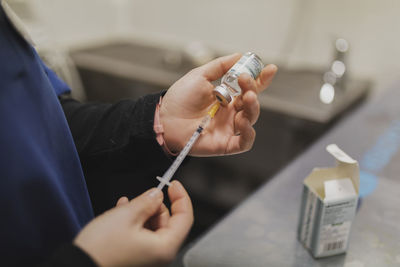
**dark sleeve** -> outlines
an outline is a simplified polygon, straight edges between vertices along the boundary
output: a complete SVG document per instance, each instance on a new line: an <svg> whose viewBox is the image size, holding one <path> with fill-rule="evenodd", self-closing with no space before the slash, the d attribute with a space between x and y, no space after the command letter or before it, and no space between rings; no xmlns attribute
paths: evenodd
<svg viewBox="0 0 400 267"><path fill-rule="evenodd" d="M105 154L109 154L119 150L123 149L132 142L140 141L155 141L155 134L153 130L154 116L155 108L162 93L145 96L136 100L122 100L115 104L97 103L81 103L69 97L63 97L59 99L61 103L73 136L75 144L82 161ZM141 146L139 142L133 154L137 155L141 152L148 152L145 146ZM152 152L164 152L161 150Z"/></svg>
<svg viewBox="0 0 400 267"><path fill-rule="evenodd" d="M91 259L89 255L79 248L71 244L60 247L49 259L36 266L39 267L97 267L97 264Z"/></svg>
<svg viewBox="0 0 400 267"><path fill-rule="evenodd" d="M71 98L61 97L60 101L67 119L81 162L95 213L98 214L114 206L119 197L124 196L132 198L157 185L156 176L161 176L171 163L171 159L166 154L158 143L153 129L155 108L162 93L145 96L136 100L123 100L115 104L93 103L81 103Z"/></svg>

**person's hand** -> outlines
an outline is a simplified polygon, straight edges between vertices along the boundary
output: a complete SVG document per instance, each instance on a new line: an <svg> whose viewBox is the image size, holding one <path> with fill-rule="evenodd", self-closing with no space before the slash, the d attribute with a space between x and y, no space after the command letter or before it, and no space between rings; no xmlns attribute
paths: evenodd
<svg viewBox="0 0 400 267"><path fill-rule="evenodd" d="M213 92L214 86L211 82L220 78L239 60L241 54L234 54L229 56L219 58L191 71L171 86L163 98L160 110L160 120L164 129L164 139L169 150L177 152L181 150L186 143L210 108L216 101ZM239 84L242 90L242 95L233 100L228 106L220 108L204 133L198 140L191 150L190 154L196 156L203 156L233 154L247 151L252 147L255 137L255 131L253 127L258 118L260 110L257 94L266 89L277 71L277 66L268 64L262 71L255 81L249 74L242 74L239 78Z"/></svg>
<svg viewBox="0 0 400 267"><path fill-rule="evenodd" d="M161 191L154 188L146 192L130 201L125 197L121 198L118 202L116 207L108 211L91 221L78 235L73 243L88 253L99 266L162 266L172 261L190 229L193 222L193 212L191 202L187 193L181 184L177 181L173 181L168 190L169 197L171 202L171 216L166 206L163 203L163 195Z"/></svg>

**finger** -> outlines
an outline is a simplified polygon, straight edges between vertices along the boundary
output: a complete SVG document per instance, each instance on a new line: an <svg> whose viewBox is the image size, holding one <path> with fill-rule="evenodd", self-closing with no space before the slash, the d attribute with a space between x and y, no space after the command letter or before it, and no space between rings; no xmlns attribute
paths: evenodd
<svg viewBox="0 0 400 267"><path fill-rule="evenodd" d="M128 203L129 203L129 199L125 196L124 196L120 198L119 199L116 204L116 207L119 207L124 205Z"/></svg>
<svg viewBox="0 0 400 267"><path fill-rule="evenodd" d="M234 107L237 112L241 111L242 109L243 111L243 104L242 95L240 95L236 97L233 103L234 103Z"/></svg>
<svg viewBox="0 0 400 267"><path fill-rule="evenodd" d="M256 133L250 123L248 119L243 117L243 110L236 115L235 120L235 132L239 132L241 134L237 136L232 136L229 140L228 145L226 150L226 154L235 154L247 151L251 149L253 145L255 138Z"/></svg>
<svg viewBox="0 0 400 267"><path fill-rule="evenodd" d="M239 112L239 111L243 110L243 97L241 97L247 93L245 92L252 91L256 93L257 93L256 83L254 79L250 75L246 73L242 73L239 77L238 82L239 85L242 90L242 94L240 96L236 97L234 104L235 110Z"/></svg>
<svg viewBox="0 0 400 267"><path fill-rule="evenodd" d="M135 222L141 224L139 225L144 225L145 222L149 220L149 218L156 214L160 207L162 203L163 197L163 193L158 189L154 188L149 190L137 197L132 200L129 204L129 208L132 212L132 217Z"/></svg>
<svg viewBox="0 0 400 267"><path fill-rule="evenodd" d="M170 214L168 208L164 205L166 204L162 203L159 209L156 214L152 217L151 217L149 222L151 231L152 230L155 231L160 228L166 227L168 223L170 216Z"/></svg>
<svg viewBox="0 0 400 267"><path fill-rule="evenodd" d="M239 60L241 56L238 52L234 54L217 58L202 66L199 69L203 71L203 75L207 80L212 81L216 80L220 78Z"/></svg>
<svg viewBox="0 0 400 267"><path fill-rule="evenodd" d="M260 112L260 106L257 97L256 93L253 91L247 91L242 97L243 105L243 109L241 113L242 114L238 114L239 118L241 116L249 121L251 126L253 126L257 120L259 116Z"/></svg>
<svg viewBox="0 0 400 267"><path fill-rule="evenodd" d="M242 95L248 91L253 91L256 93L257 93L257 89L255 80L247 73L243 73L239 76L238 83L242 91Z"/></svg>
<svg viewBox="0 0 400 267"><path fill-rule="evenodd" d="M256 80L256 83L257 93L259 93L265 90L269 85L273 79L278 69L276 65L272 64L269 64L262 70L259 76Z"/></svg>
<svg viewBox="0 0 400 267"><path fill-rule="evenodd" d="M168 222L168 227L160 229L160 234L164 236L168 241L177 248L183 242L191 227L193 223L193 211L192 204L190 198L188 194L180 182L174 180L169 188L168 193L171 203L171 216Z"/></svg>

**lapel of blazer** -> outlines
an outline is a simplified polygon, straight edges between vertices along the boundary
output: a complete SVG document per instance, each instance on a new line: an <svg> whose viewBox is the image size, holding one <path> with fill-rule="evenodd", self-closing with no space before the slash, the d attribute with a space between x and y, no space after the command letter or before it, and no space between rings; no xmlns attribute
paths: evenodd
<svg viewBox="0 0 400 267"><path fill-rule="evenodd" d="M16 30L27 42L33 46L35 45L35 44L22 21L17 15L11 8L5 0L1 0L1 5L7 17Z"/></svg>

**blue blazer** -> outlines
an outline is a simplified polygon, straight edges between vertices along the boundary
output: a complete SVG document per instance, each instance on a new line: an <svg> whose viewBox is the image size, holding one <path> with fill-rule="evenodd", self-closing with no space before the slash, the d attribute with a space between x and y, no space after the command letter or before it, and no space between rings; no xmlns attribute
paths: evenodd
<svg viewBox="0 0 400 267"><path fill-rule="evenodd" d="M1 231L0 244L1 265L7 266L12 265L30 266L33 262L40 262L62 243L70 243L81 228L94 217L80 162L71 134L57 95L69 90L68 86L44 65L33 48L16 31L0 6L0 227Z"/></svg>

